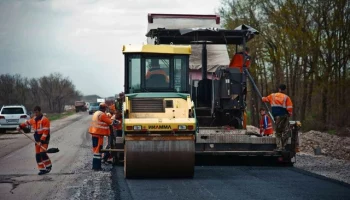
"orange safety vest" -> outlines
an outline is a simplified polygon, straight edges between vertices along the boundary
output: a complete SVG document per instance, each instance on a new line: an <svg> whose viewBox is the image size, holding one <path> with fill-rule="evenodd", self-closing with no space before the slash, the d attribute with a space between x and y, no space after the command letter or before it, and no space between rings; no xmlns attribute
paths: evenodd
<svg viewBox="0 0 350 200"><path fill-rule="evenodd" d="M112 125L113 122L112 121L105 113L101 111L98 111L94 113L91 124L89 128L89 133L93 135L97 135L108 136L110 135L110 132L109 125Z"/></svg>
<svg viewBox="0 0 350 200"><path fill-rule="evenodd" d="M31 125L33 130L38 134L41 135L40 141L41 140L45 141L45 140L50 133L50 122L48 118L44 116L41 116L37 122L35 119L36 117L31 118L30 120L27 120L19 126L22 128L25 128L26 126Z"/></svg>
<svg viewBox="0 0 350 200"><path fill-rule="evenodd" d="M274 117L277 116L281 116L289 113L289 115L292 115L293 108L293 104L290 98L290 97L283 93L277 92L279 93L273 93L266 97L264 97L263 96L262 101L271 103L270 104L272 109L272 114Z"/></svg>
<svg viewBox="0 0 350 200"><path fill-rule="evenodd" d="M243 63L244 59L243 52L238 52L240 53L236 53L231 60L229 66L229 68L239 68L241 73L242 71L243 73ZM248 59L247 59L245 64L247 69L248 67L249 69L250 63L250 56L248 56ZM247 55L248 55L246 51L245 53Z"/></svg>
<svg viewBox="0 0 350 200"><path fill-rule="evenodd" d="M167 74L166 75L165 71L159 68L160 69L154 68L152 70L151 68L148 72L147 70L146 79L149 79L151 75L159 74L160 75L164 75L166 79L166 82L169 82L169 78Z"/></svg>
<svg viewBox="0 0 350 200"><path fill-rule="evenodd" d="M273 134L273 129L272 122L270 118L270 117L265 114L266 115L263 115L260 121L260 134L262 134L263 130L265 135L269 135ZM266 125L266 128L264 132L264 129L264 125Z"/></svg>

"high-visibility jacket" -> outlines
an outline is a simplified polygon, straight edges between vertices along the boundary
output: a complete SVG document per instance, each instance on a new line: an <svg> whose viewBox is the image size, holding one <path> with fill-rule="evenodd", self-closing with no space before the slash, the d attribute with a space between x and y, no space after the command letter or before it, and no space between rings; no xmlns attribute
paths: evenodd
<svg viewBox="0 0 350 200"><path fill-rule="evenodd" d="M157 75L155 74L164 75L165 78L167 83L169 83L169 77L166 73L165 71L160 68L151 68L146 74L146 79L148 79L152 76L150 75Z"/></svg>
<svg viewBox="0 0 350 200"><path fill-rule="evenodd" d="M243 73L243 68L244 56L243 52L239 52L240 53L236 53L231 60L229 66L229 68L239 68L241 73L242 71ZM247 52L244 52L246 54L247 58L246 63L245 61L246 68L249 68L250 64L250 57Z"/></svg>
<svg viewBox="0 0 350 200"><path fill-rule="evenodd" d="M273 130L272 121L269 116L268 117L265 113L265 115L263 115L260 121L260 134L262 134L264 132L265 135L269 135L273 134Z"/></svg>
<svg viewBox="0 0 350 200"><path fill-rule="evenodd" d="M264 97L263 96L262 101L267 102L269 102L272 108L272 115L275 117L279 116L283 116L287 114L292 115L293 108L293 104L290 98L290 97L283 93L277 92L279 93L273 93L266 97Z"/></svg>
<svg viewBox="0 0 350 200"><path fill-rule="evenodd" d="M24 123L20 124L21 129L22 128L25 128L26 126L31 125L32 129L34 130L35 134L38 134L40 138L40 140L45 141L47 140L45 139L49 136L50 132L50 122L48 118L42 115L40 116L31 118L30 120L26 120Z"/></svg>
<svg viewBox="0 0 350 200"><path fill-rule="evenodd" d="M94 113L91 124L89 128L89 133L93 135L97 135L108 136L110 135L110 132L109 125L112 125L113 121L103 112L102 111L98 111Z"/></svg>

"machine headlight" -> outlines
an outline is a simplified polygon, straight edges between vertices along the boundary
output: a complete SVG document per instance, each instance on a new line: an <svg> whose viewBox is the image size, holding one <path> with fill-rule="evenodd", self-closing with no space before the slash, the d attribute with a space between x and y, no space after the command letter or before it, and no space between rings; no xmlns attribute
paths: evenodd
<svg viewBox="0 0 350 200"><path fill-rule="evenodd" d="M179 125L178 128L180 130L186 130L188 128L184 125Z"/></svg>
<svg viewBox="0 0 350 200"><path fill-rule="evenodd" d="M136 130L142 130L142 126L138 125L137 126L133 126L133 129Z"/></svg>

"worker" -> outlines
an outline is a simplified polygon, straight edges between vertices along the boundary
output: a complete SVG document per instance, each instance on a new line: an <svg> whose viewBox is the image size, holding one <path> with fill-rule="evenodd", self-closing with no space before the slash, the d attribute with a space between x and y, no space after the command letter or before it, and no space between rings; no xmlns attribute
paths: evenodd
<svg viewBox="0 0 350 200"><path fill-rule="evenodd" d="M263 136L271 136L273 134L273 130L272 121L268 115L266 114L266 110L263 108L261 108L260 111L261 116L260 125L260 134Z"/></svg>
<svg viewBox="0 0 350 200"><path fill-rule="evenodd" d="M282 83L279 87L279 92L270 94L270 95L266 97L262 97L262 101L270 103L270 104L272 108L272 114L276 124L276 143L277 147L276 151L283 151L285 147L288 140L289 122L289 118L292 114L293 109L293 105L291 100L290 97L285 94L286 89L286 85Z"/></svg>
<svg viewBox="0 0 350 200"><path fill-rule="evenodd" d="M102 149L104 136L109 136L110 134L110 127L113 123L113 121L109 118L105 112L106 112L107 106L105 103L100 103L99 107L99 111L95 112L92 118L92 120L91 124L89 128L89 132L92 136L92 140L93 152L94 153L93 158L92 169L95 170L101 170L101 154L100 150Z"/></svg>
<svg viewBox="0 0 350 200"><path fill-rule="evenodd" d="M146 76L146 80L150 79L152 75L163 75L165 77L166 83L169 83L169 77L166 72L162 69L160 67L159 63L159 59L152 59L151 62L151 66L149 70L147 71Z"/></svg>
<svg viewBox="0 0 350 200"><path fill-rule="evenodd" d="M122 120L122 116L121 111L117 110L115 115L114 118L114 119L118 120L119 124L117 124L113 127L116 129L116 135L117 137L121 137L122 135L122 122L121 124Z"/></svg>
<svg viewBox="0 0 350 200"><path fill-rule="evenodd" d="M115 103L113 101L113 104L109 106L109 110L112 114L115 113L116 109L115 107Z"/></svg>
<svg viewBox="0 0 350 200"><path fill-rule="evenodd" d="M106 146L105 149L109 149L111 148L111 144L113 143L115 135L115 129L114 127L118 125L114 124L113 125L110 129L111 133L109 137L108 136L108 141ZM106 153L102 153L102 163L106 164L111 163L112 163L113 159L111 152L104 152ZM107 113L107 115L110 119L114 121L115 119L115 113L112 111L111 111Z"/></svg>
<svg viewBox="0 0 350 200"><path fill-rule="evenodd" d="M112 131L110 138L109 136L109 141L107 147L106 145L106 149L110 149L111 147L111 142L113 142L116 136L121 137L122 135L122 125L121 120L122 122L122 116L120 111L118 110L116 110L116 113L112 115L111 120L118 122L113 124L113 133ZM113 157L111 153L109 152L105 152L107 153L104 153L102 158L103 163L108 164L112 163L113 159Z"/></svg>
<svg viewBox="0 0 350 200"><path fill-rule="evenodd" d="M243 70L244 55L246 56L246 60L245 65L247 69L249 68L250 64L250 60L251 58L249 54L249 49L247 46L244 52L239 52L234 55L230 62L229 67L230 68L238 68L242 74Z"/></svg>
<svg viewBox="0 0 350 200"><path fill-rule="evenodd" d="M42 175L48 173L52 170L52 163L45 150L39 146L45 147L43 148L48 149L48 147L50 139L50 123L49 119L42 114L40 106L35 106L34 109L34 117L29 120L27 120L23 123L19 125L17 129L18 131L28 126L30 124L34 131L34 138L36 142L35 146L36 160L39 171L38 175Z"/></svg>

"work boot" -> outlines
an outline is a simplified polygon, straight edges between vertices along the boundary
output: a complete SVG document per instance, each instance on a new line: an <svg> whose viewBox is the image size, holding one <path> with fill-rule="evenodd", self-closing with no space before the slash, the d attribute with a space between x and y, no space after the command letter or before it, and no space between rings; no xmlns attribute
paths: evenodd
<svg viewBox="0 0 350 200"><path fill-rule="evenodd" d="M52 166L46 168L47 173L48 173L52 170Z"/></svg>
<svg viewBox="0 0 350 200"><path fill-rule="evenodd" d="M38 174L38 175L42 175L48 173L48 171L46 170L40 170Z"/></svg>

